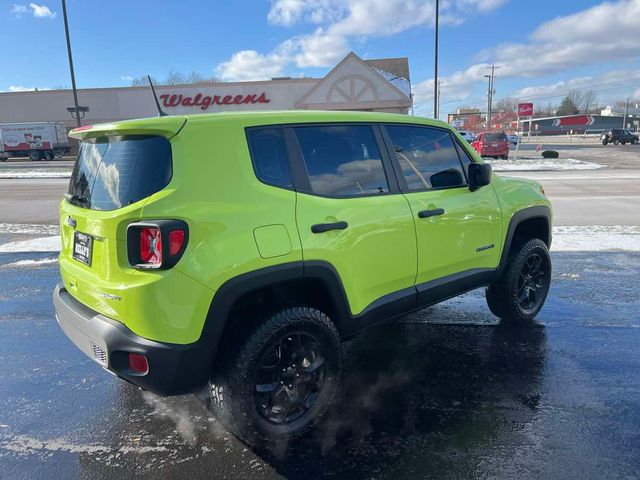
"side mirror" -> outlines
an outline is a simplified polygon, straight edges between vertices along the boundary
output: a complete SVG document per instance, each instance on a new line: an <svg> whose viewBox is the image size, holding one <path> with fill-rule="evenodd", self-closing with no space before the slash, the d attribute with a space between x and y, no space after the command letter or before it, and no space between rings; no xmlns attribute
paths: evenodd
<svg viewBox="0 0 640 480"><path fill-rule="evenodd" d="M470 163L468 167L468 178L469 188L472 192L483 186L489 185L491 181L492 172L492 168L490 164Z"/></svg>

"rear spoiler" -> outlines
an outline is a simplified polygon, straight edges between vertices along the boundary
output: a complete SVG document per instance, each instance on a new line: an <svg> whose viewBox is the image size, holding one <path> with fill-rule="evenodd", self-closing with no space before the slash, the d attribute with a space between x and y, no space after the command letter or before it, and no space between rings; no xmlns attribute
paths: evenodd
<svg viewBox="0 0 640 480"><path fill-rule="evenodd" d="M186 117L180 116L166 116L164 117L158 117L141 119L129 120L118 122L84 126L73 129L69 132L69 137L79 140L104 136L125 135L158 135L170 138L174 136L183 128L187 121Z"/></svg>

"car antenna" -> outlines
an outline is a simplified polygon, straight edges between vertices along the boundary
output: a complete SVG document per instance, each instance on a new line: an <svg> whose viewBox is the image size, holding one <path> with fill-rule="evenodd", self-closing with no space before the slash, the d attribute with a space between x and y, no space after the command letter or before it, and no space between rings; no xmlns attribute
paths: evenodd
<svg viewBox="0 0 640 480"><path fill-rule="evenodd" d="M157 96L155 90L155 89L150 76L148 75L147 74L148 81L152 91L154 98L156 106L158 112L158 116L162 117L163 116L167 116L168 114L162 110Z"/></svg>

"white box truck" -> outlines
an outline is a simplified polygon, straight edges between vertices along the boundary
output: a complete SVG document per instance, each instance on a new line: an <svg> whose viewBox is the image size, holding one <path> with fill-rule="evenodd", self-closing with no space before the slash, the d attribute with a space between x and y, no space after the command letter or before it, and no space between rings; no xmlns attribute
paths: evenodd
<svg viewBox="0 0 640 480"><path fill-rule="evenodd" d="M0 124L0 160L4 161L10 157L28 157L34 161L45 159L50 160L71 153L65 125L61 122L31 122L29 123L12 123Z"/></svg>

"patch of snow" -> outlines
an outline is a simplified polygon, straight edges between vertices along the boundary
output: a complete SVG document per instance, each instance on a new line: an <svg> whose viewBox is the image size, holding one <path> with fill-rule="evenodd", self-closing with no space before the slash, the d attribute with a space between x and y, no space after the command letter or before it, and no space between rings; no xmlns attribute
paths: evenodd
<svg viewBox="0 0 640 480"><path fill-rule="evenodd" d="M37 170L4 170L0 171L0 179L20 179L43 178L70 178L72 171L70 170L60 170L41 169Z"/></svg>
<svg viewBox="0 0 640 480"><path fill-rule="evenodd" d="M53 258L46 258L34 260L30 259L18 261L4 265L0 265L0 268L10 268L29 267L33 267L58 263L58 258L51 257Z"/></svg>
<svg viewBox="0 0 640 480"><path fill-rule="evenodd" d="M553 237L551 250L559 252L584 251L617 251L640 252L640 226L620 225L616 226L558 226L553 228Z"/></svg>
<svg viewBox="0 0 640 480"><path fill-rule="evenodd" d="M61 250L61 241L59 236L49 236L29 240L6 243L7 244L0 245L0 253L13 253L36 252L56 252Z"/></svg>
<svg viewBox="0 0 640 480"><path fill-rule="evenodd" d="M40 440L24 435L17 435L12 437L7 441L0 443L0 447L9 451L25 454L40 451L77 453L84 454L103 454L107 453L118 454L125 454L132 453L136 454L154 452L168 452L168 447L161 445L139 446L134 446L124 445L119 447L95 444L76 444L60 438L47 440Z"/></svg>
<svg viewBox="0 0 640 480"><path fill-rule="evenodd" d="M402 92L408 97L411 97L411 92L410 83L408 79L394 74L385 70L374 67L372 67L373 69Z"/></svg>
<svg viewBox="0 0 640 480"><path fill-rule="evenodd" d="M530 160L526 159L512 160L502 160L486 159L486 163L490 163L495 171L556 171L579 170L593 170L603 168L604 165L592 162L569 158L561 159L538 159Z"/></svg>
<svg viewBox="0 0 640 480"><path fill-rule="evenodd" d="M26 224L16 224L0 223L0 233L19 234L26 234L55 235L59 234L59 225Z"/></svg>

